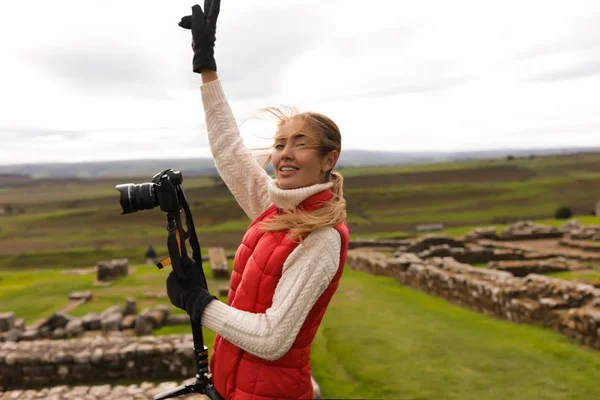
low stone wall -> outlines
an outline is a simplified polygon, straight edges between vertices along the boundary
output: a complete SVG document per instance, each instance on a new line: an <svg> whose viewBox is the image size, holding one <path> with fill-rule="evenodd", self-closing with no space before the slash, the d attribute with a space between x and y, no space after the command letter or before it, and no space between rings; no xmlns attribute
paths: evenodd
<svg viewBox="0 0 600 400"><path fill-rule="evenodd" d="M600 240L587 240L561 239L559 242L560 245L583 250L588 251L596 252L600 252Z"/></svg>
<svg viewBox="0 0 600 400"><path fill-rule="evenodd" d="M139 338L125 337L101 337L65 340L42 340L30 342L7 342L0 344L0 390L20 388L34 388L97 382L110 382L117 379L148 380L186 379L194 376L195 370L192 335L172 335L159 337L147 336Z"/></svg>
<svg viewBox="0 0 600 400"><path fill-rule="evenodd" d="M138 385L134 384L127 386L122 385L110 386L109 384L92 386L77 386L71 387L64 385L57 386L50 388L44 388L36 391L32 389L24 390L20 389L3 392L0 391L0 400L31 400L35 399L58 400L141 400L146 400L153 399L155 395L168 391L182 384L194 383L187 380L178 383L173 381L158 383L145 382ZM198 394L194 394L178 397L176 399L195 400L208 400L208 397Z"/></svg>
<svg viewBox="0 0 600 400"><path fill-rule="evenodd" d="M549 226L538 224L532 221L525 220L512 223L505 229L497 234L495 227L477 228L465 235L465 239L469 241L476 241L481 239L500 240L512 241L513 240L527 240L538 239L559 238L563 236L563 232L557 228Z"/></svg>
<svg viewBox="0 0 600 400"><path fill-rule="evenodd" d="M600 226L596 225L584 225L575 219L572 219L566 223L561 227L561 231L565 234L565 238L573 240L600 240Z"/></svg>
<svg viewBox="0 0 600 400"><path fill-rule="evenodd" d="M517 277L524 277L532 273L539 274L544 274L552 272L564 272L584 269L588 267L581 264L576 261L567 259L562 257L555 257L557 258L552 258L537 260L502 261L488 262L488 268L500 270L508 272Z"/></svg>
<svg viewBox="0 0 600 400"><path fill-rule="evenodd" d="M393 250L403 245L410 244L411 241L407 240L385 239L366 239L354 239L350 240L349 245L349 249L366 248L371 248L375 247L385 249L389 249Z"/></svg>
<svg viewBox="0 0 600 400"><path fill-rule="evenodd" d="M350 250L347 259L350 267L357 270L394 278L403 284L446 299L456 304L467 307L486 314L517 322L534 324L553 329L586 345L600 350L600 290L590 285L559 280L532 274L523 279L515 277L507 272L484 268L477 268L462 264L451 258L434 258L427 260L420 260L413 254L400 257L390 257L378 252L372 251Z"/></svg>
<svg viewBox="0 0 600 400"><path fill-rule="evenodd" d="M9 341L33 341L41 339L53 339L57 340L68 339L89 335L96 336L111 332L122 332L129 335L146 335L151 334L153 330L172 325L189 325L190 321L187 314L171 314L172 307L160 304L150 308L146 308L137 315L137 304L134 298L127 298L124 307L113 305L100 313L90 312L80 319L63 312L55 312L49 317L31 326L26 326L23 319L15 319L13 312L0 314L0 342Z"/></svg>
<svg viewBox="0 0 600 400"><path fill-rule="evenodd" d="M498 249L470 244L468 244L464 247L451 247L447 244L443 244L430 247L418 253L419 258L426 259L436 257L451 257L460 262L471 264L482 263L487 263L493 261L516 260L522 260L526 258L525 252L516 250L506 249Z"/></svg>

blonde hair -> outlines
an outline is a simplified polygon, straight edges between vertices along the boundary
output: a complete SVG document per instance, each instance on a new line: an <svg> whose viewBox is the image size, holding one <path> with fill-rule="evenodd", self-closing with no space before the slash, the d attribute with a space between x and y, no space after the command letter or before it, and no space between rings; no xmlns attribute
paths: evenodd
<svg viewBox="0 0 600 400"><path fill-rule="evenodd" d="M343 176L337 172L328 171L327 175L333 183L333 198L321 207L312 211L308 211L298 208L291 210L284 210L273 218L260 223L260 228L264 231L287 231L290 238L302 242L306 236L317 229L334 226L346 220L346 202L343 196ZM278 128L287 122L299 118L303 119L303 127L307 125L316 136L316 148L323 157L333 151L341 152L341 134L337 125L329 118L322 114L314 112L300 112L292 107L278 108L270 107L262 110L277 118ZM268 157L267 164L272 160Z"/></svg>

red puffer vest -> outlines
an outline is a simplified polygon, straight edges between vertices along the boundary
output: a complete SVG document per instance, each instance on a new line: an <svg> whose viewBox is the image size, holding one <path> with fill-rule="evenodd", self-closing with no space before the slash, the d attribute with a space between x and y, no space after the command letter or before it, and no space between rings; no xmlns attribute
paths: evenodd
<svg viewBox="0 0 600 400"><path fill-rule="evenodd" d="M310 365L310 346L330 301L338 286L348 248L349 234L346 222L334 227L340 234L342 243L339 268L332 281L317 301L309 313L289 351L280 358L274 361L265 360L244 351L219 335L216 336L210 363L213 381L216 389L225 399L232 400L250 399L255 400L280 399L313 399ZM286 237L286 232L264 232L259 229L258 222L274 217L279 210L273 205L253 221L245 235L236 253L227 304L240 310L255 313L264 313L271 305L275 290L281 276L284 262L290 254L299 245ZM299 205L307 211L314 210L331 199L333 195L329 189L309 197Z"/></svg>

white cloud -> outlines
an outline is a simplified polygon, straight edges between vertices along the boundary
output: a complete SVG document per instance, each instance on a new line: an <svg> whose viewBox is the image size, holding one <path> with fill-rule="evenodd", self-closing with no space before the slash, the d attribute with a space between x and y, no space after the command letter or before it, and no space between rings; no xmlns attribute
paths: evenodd
<svg viewBox="0 0 600 400"><path fill-rule="evenodd" d="M503 1L499 2L425 0L418 2L379 0L285 1L223 1L219 21L216 54L220 74L238 120L244 120L266 105L290 104L327 113L342 127L345 149L399 150L449 150L600 145L600 118L596 109L600 99L600 3L593 1ZM63 161L209 155L199 94L200 77L191 72L190 35L176 24L190 9L186 2L96 1L9 2L0 15L0 46L4 51L0 67L0 163ZM272 131L274 127L249 120L241 126L246 142L255 148L267 143L255 137Z"/></svg>

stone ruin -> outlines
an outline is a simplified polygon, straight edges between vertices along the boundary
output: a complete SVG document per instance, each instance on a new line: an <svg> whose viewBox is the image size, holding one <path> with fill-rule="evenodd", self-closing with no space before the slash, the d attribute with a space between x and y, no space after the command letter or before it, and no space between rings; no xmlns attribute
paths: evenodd
<svg viewBox="0 0 600 400"><path fill-rule="evenodd" d="M4 394L0 390L0 400L12 400L16 399L23 400L45 399L52 400L122 400L142 400L153 399L155 395L171 390L180 385L193 383L196 379L188 379L181 382L170 381L158 383L148 382L144 382L140 384L122 385L111 386L110 384L91 386L78 385L70 387L66 385L61 385L48 388L43 388L38 391L31 389L19 389L6 391ZM209 398L203 395L196 394L177 397L178 399L187 400L208 400Z"/></svg>
<svg viewBox="0 0 600 400"><path fill-rule="evenodd" d="M229 277L228 258L223 247L210 247L209 250L209 261L213 279L228 279Z"/></svg>
<svg viewBox="0 0 600 400"><path fill-rule="evenodd" d="M184 314L171 315L169 307L161 305L141 311L138 315L135 299L128 298L124 307L112 306L100 313L89 313L81 318L76 318L65 312L57 312L49 317L30 326L26 326L23 318L16 318L13 312L0 313L0 400L11 399L47 399L51 400L70 399L102 400L107 399L125 400L150 399L179 385L193 383L196 378L188 378L196 372L192 335L149 336L152 330L167 325L190 324L189 317ZM121 263L112 261L98 264L98 282L103 277L114 277L127 275L127 260ZM70 293L71 306L85 303L93 297L90 291ZM204 395L193 394L179 397L188 400L209 399ZM98 382L112 382L116 380L136 381L141 383L112 385ZM319 384L312 378L316 398L321 398ZM219 288L220 295L226 295L228 288Z"/></svg>
<svg viewBox="0 0 600 400"><path fill-rule="evenodd" d="M190 323L189 318L186 314L171 314L171 307L164 305L158 305L153 308L146 308L137 314L137 303L131 298L126 300L125 306L112 306L100 313L90 312L80 319L63 312L55 312L49 317L31 326L26 326L22 318L15 320L14 313L6 313L0 314L0 342L36 341L42 339L56 340L116 333L122 333L128 335L149 335L154 330L164 326L179 325L185 325Z"/></svg>
<svg viewBox="0 0 600 400"><path fill-rule="evenodd" d="M391 277L403 284L446 299L456 304L468 307L477 311L512 321L539 325L553 329L600 351L600 290L593 285L550 278L538 274L548 272L581 270L588 267L573 258L538 253L517 248L497 248L487 244L494 235L501 240L494 230L487 228L472 232L463 239L431 235L411 240L369 240L355 241L346 259L351 268L369 273ZM554 230L538 228L528 224L520 224L516 227L529 226L530 237L545 238L555 234ZM525 238L524 230L517 233L512 229L512 237ZM475 263L487 264L488 268L472 267Z"/></svg>
<svg viewBox="0 0 600 400"><path fill-rule="evenodd" d="M464 239L450 237L442 235L427 235L416 239L392 240L381 240L367 239L351 241L351 249L367 248L390 252L396 256L400 256L405 253L414 254L421 259L427 259L435 257L451 257L460 262L472 264L479 264L500 261L531 260L547 258L545 255L534 252L517 249L510 249L498 248L491 246L472 243Z"/></svg>
<svg viewBox="0 0 600 400"><path fill-rule="evenodd" d="M563 272L580 270L589 268L586 266L581 264L577 261L568 259L564 257L553 257L549 258L536 260L500 261L492 261L488 263L488 268L495 269L508 272L517 277L524 277L532 273L539 274L544 274L552 272Z"/></svg>
<svg viewBox="0 0 600 400"><path fill-rule="evenodd" d="M600 240L600 226L596 225L583 225L578 220L573 219L570 220L562 226L560 231L564 233L564 238L574 240Z"/></svg>
<svg viewBox="0 0 600 400"><path fill-rule="evenodd" d="M400 283L446 299L458 305L465 306L480 312L516 322L534 324L553 329L600 351L600 290L590 285L554 279L532 273L523 278L518 278L507 272L491 269L474 267L457 261L450 257L441 258L421 259L415 254L406 253L400 256L390 256L380 252L363 249L349 250L347 259L350 267L356 270L394 278Z"/></svg>
<svg viewBox="0 0 600 400"><path fill-rule="evenodd" d="M477 228L465 236L465 239L469 241L476 241L480 239L501 240L522 240L527 239L529 240L538 239L559 238L563 236L563 232L557 228L536 223L528 220L514 222L498 234L495 227Z"/></svg>
<svg viewBox="0 0 600 400"><path fill-rule="evenodd" d="M128 267L129 263L128 259L114 259L109 261L99 261L97 264L97 276L96 278L98 282L109 282L114 280L120 277L128 275Z"/></svg>
<svg viewBox="0 0 600 400"><path fill-rule="evenodd" d="M162 337L146 336L139 338L117 336L85 338L69 340L41 340L30 342L8 342L0 344L0 390L23 388L29 389L61 385L68 385L98 382L110 382L118 379L139 380L155 380L180 379L192 376L196 372L195 367L192 335L171 335Z"/></svg>
<svg viewBox="0 0 600 400"><path fill-rule="evenodd" d="M59 400L63 399L122 400L152 399L156 395L182 384L192 383L194 379L189 377L196 373L192 335L170 335L161 337L147 336L139 338L112 336L53 341L43 340L32 342L9 342L0 344L0 400L9 399L38 399ZM139 384L122 385L98 384L96 382L112 382L116 380L126 380L144 382ZM177 398L189 400L209 399L204 396L196 394ZM321 398L319 384L312 378L315 398ZM93 383L97 384L94 386L86 386Z"/></svg>

